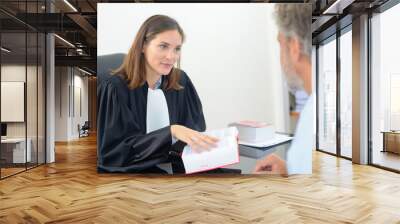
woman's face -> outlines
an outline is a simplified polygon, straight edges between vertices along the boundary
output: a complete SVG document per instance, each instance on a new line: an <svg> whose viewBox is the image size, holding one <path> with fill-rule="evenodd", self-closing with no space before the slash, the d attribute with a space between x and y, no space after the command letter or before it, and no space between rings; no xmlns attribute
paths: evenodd
<svg viewBox="0 0 400 224"><path fill-rule="evenodd" d="M146 67L147 71L161 75L168 75L180 56L181 50L182 40L181 36L177 30L168 30L170 31L165 31L156 35L150 42L145 44L143 51L145 57L146 63Z"/></svg>

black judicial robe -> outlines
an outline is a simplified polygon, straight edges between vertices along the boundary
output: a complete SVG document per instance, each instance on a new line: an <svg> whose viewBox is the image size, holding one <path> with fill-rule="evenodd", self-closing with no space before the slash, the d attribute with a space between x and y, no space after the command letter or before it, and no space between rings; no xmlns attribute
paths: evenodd
<svg viewBox="0 0 400 224"><path fill-rule="evenodd" d="M170 130L170 126L165 127L146 134L146 119L148 86L147 82L142 86L132 90L129 89L125 80L117 75L108 75L99 81L97 90L98 110L97 137L98 159L98 172L139 172L153 168L158 164L168 161L170 152L172 149L172 139ZM185 72L181 71L180 82L179 82L183 89L179 90L163 90L166 100L169 113L170 125L177 124L199 131L205 131L206 127L201 102L193 84ZM179 140L176 144L183 145Z"/></svg>

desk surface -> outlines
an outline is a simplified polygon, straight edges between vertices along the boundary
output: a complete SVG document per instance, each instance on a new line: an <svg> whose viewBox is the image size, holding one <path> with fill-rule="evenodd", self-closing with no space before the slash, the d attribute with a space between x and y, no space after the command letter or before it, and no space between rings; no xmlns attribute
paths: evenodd
<svg viewBox="0 0 400 224"><path fill-rule="evenodd" d="M293 138L291 137L286 137L281 140L275 141L271 141L272 144L262 147L258 147L241 144L239 144L239 151L241 156L244 156L256 159L262 158L268 154L281 146L285 146L287 149L290 144Z"/></svg>
<svg viewBox="0 0 400 224"><path fill-rule="evenodd" d="M381 133L387 134L385 133L392 134L400 134L400 131L381 131Z"/></svg>
<svg viewBox="0 0 400 224"><path fill-rule="evenodd" d="M16 143L25 142L25 138L4 138L6 139L1 139L1 143ZM27 138L27 141L30 141L30 138Z"/></svg>
<svg viewBox="0 0 400 224"><path fill-rule="evenodd" d="M276 145L265 150L261 150L256 148L245 148L242 146L239 147L240 153L240 162L237 164L232 165L225 167L228 168L240 169L242 170L242 174L251 174L258 160L265 158L265 156L270 155L268 154L274 153L281 157L282 159L286 159L286 152L290 145L290 144L283 143L283 144Z"/></svg>
<svg viewBox="0 0 400 224"><path fill-rule="evenodd" d="M255 142L257 143L252 142L248 142L242 141L239 139L239 145L241 145L256 148L260 149L264 149L277 146L278 145L287 143L292 141L293 137L290 136L285 134L275 133L275 134L274 138L268 139L264 141L260 142Z"/></svg>

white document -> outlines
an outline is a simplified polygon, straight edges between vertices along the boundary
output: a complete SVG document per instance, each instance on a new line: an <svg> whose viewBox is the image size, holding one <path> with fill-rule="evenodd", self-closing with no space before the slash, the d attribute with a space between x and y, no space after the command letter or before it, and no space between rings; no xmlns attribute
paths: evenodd
<svg viewBox="0 0 400 224"><path fill-rule="evenodd" d="M286 135L275 133L274 138L259 142L255 143L251 142L241 141L239 138L239 144L254 147L258 147L260 148L273 146L275 145L289 141L293 139L293 137L290 137Z"/></svg>
<svg viewBox="0 0 400 224"><path fill-rule="evenodd" d="M206 151L199 153L193 152L191 148L188 146L185 147L182 154L182 158L187 175L188 174L204 171L210 170L218 168L237 163L239 162L239 154L237 138L238 138L238 131L236 127L231 127L229 128L215 130L204 132L204 134L218 138L219 140L216 148L211 149L210 151Z"/></svg>

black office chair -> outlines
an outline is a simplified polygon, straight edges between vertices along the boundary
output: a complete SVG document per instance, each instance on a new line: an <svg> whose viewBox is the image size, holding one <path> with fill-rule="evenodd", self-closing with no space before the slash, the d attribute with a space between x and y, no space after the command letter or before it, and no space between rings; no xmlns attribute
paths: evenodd
<svg viewBox="0 0 400 224"><path fill-rule="evenodd" d="M115 54L105 55L97 57L97 84L101 83L104 80L108 78L112 70L119 68L122 63L124 58L126 55L122 53L117 53Z"/></svg>
<svg viewBox="0 0 400 224"><path fill-rule="evenodd" d="M89 130L90 128L89 121L85 121L84 125L80 126L78 123L78 126L79 138L84 137L90 136L89 135Z"/></svg>

